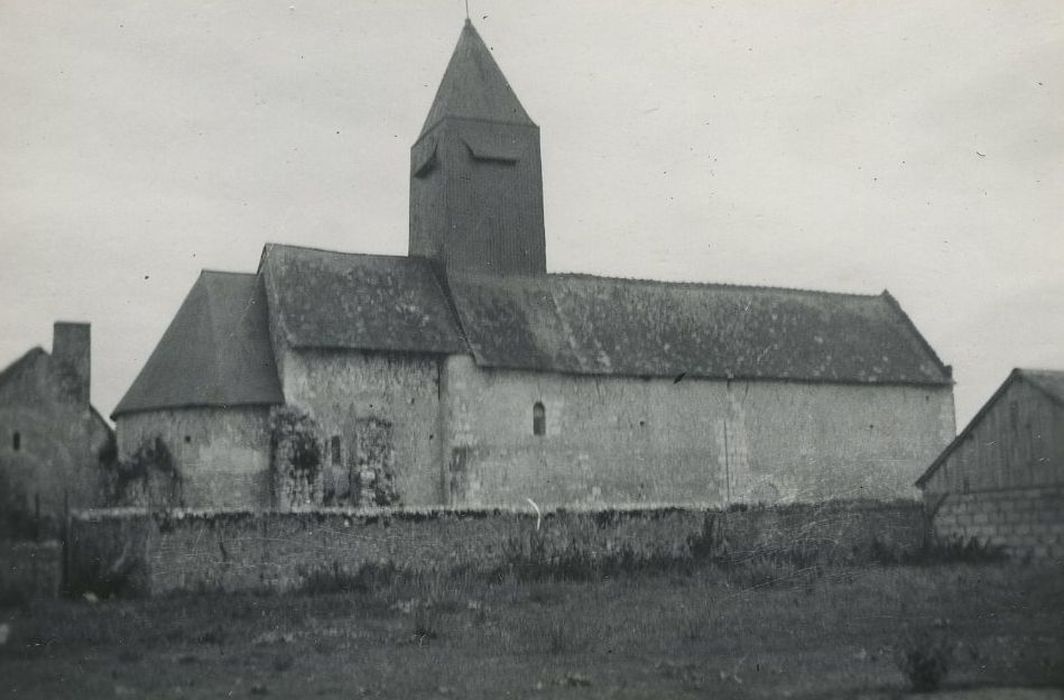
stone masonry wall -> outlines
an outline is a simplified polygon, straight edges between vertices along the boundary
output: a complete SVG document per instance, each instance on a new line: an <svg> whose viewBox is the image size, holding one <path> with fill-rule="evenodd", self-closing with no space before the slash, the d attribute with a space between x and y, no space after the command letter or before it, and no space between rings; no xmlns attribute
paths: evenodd
<svg viewBox="0 0 1064 700"><path fill-rule="evenodd" d="M73 517L70 556L71 577L81 587L91 587L93 578L122 572L129 576L129 592L293 590L317 573L356 572L365 565L394 565L404 570L426 571L464 568L487 572L505 564L515 551L526 551L533 532L544 539L549 553L575 548L594 556L629 547L638 555L685 555L694 539L705 536L710 521L726 551L740 556L798 544L815 546L842 558L870 550L873 541L904 549L917 548L925 538L923 507L918 502L851 502L750 509L725 513L709 510L672 508L632 510L547 512L539 519L534 512L434 510L359 511L336 509L288 513L239 511L155 513L128 511L86 511Z"/></svg>
<svg viewBox="0 0 1064 700"><path fill-rule="evenodd" d="M1017 489L953 493L943 496L928 495L929 507L936 509L933 520L934 532L939 538L968 540L976 539L983 543L1001 546L1013 557L1040 559L1064 559L1064 485Z"/></svg>
<svg viewBox="0 0 1064 700"><path fill-rule="evenodd" d="M705 380L579 376L479 368L466 356L447 357L441 380L447 504L470 507L519 506L529 497L542 506L581 504L590 507L624 504L720 505L737 502L787 502L850 498L915 498L913 482L955 435L952 388ZM545 435L533 434L533 410L538 402L545 407Z"/></svg>
<svg viewBox="0 0 1064 700"><path fill-rule="evenodd" d="M73 402L67 397L62 379L50 366L51 358L40 350L24 359L0 387L0 488L7 492L0 494L0 503L10 500L22 510L33 514L39 502L41 514L55 521L62 516L65 501L72 507L87 508L102 505L100 456L111 437L103 421L94 415L87 401Z"/></svg>
<svg viewBox="0 0 1064 700"><path fill-rule="evenodd" d="M308 412L320 427L327 448L325 472L328 487L340 490L350 487L350 473L367 461L389 465L402 504L409 506L440 505L442 501L440 460L438 360L434 357L411 354L298 349L282 351L283 385L287 402ZM368 445L385 440L386 459L364 454ZM365 433L372 427L386 428L373 437ZM333 449L334 437L340 450L337 455Z"/></svg>
<svg viewBox="0 0 1064 700"><path fill-rule="evenodd" d="M160 437L171 453L181 478L181 500L192 507L271 508L270 484L269 408L264 406L234 407L225 408L192 408L154 411L126 414L118 417L116 429L120 459L128 458L147 440Z"/></svg>

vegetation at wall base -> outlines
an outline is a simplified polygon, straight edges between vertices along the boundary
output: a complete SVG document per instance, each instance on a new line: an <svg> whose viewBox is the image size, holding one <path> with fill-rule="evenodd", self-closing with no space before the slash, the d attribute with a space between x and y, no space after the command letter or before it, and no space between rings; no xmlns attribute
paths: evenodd
<svg viewBox="0 0 1064 700"><path fill-rule="evenodd" d="M881 565L903 565L926 566L964 563L971 564L1006 562L1009 558L1006 548L978 538L939 538L927 537L919 548L903 548L884 542L877 538L872 540L870 560Z"/></svg>
<svg viewBox="0 0 1064 700"><path fill-rule="evenodd" d="M913 691L923 693L932 692L940 688L948 673L952 657L953 642L944 634L925 629L920 629L915 631L909 631L898 644L896 655L897 666L907 679Z"/></svg>

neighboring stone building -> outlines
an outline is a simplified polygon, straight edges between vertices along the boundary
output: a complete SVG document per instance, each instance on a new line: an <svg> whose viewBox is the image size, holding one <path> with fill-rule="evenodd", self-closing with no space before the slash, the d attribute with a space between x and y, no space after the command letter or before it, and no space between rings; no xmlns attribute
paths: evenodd
<svg viewBox="0 0 1064 700"><path fill-rule="evenodd" d="M685 284L546 273L539 133L471 24L467 22L411 156L409 257L350 254L267 244L256 274L203 272L146 365L114 412L122 456L159 437L168 446L183 481L181 503L190 506L286 507L299 503L403 503L407 505L523 505L529 497L543 506L635 503L718 504L744 500L816 500L837 497L890 497L914 494L912 480L955 434L951 375L889 293L862 295L708 284ZM289 439L301 429L316 437L303 447Z"/></svg>
<svg viewBox="0 0 1064 700"><path fill-rule="evenodd" d="M1064 372L1015 369L966 427L917 481L934 515L935 533L946 538L975 539L1008 548L1012 553L1064 558Z"/></svg>
<svg viewBox="0 0 1064 700"><path fill-rule="evenodd" d="M103 477L100 466L107 466L113 458L115 446L112 429L90 404L90 327L87 323L55 323L51 356L39 347L32 349L0 373L0 510L0 527L14 527L14 522L40 514L54 521L68 503L70 507L89 507L101 504Z"/></svg>

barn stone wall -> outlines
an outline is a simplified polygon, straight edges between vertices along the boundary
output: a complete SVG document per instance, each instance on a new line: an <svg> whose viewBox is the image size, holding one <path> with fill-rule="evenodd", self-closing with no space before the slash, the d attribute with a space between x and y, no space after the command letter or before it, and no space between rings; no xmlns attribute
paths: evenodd
<svg viewBox="0 0 1064 700"><path fill-rule="evenodd" d="M325 489L335 492L340 503L355 502L351 476L367 468L390 472L402 504L412 506L442 504L439 425L439 362L435 356L397 353L374 353L354 351L297 349L282 351L282 385L288 403L306 411L319 425L326 446ZM339 439L339 454L334 454L334 437Z"/></svg>
<svg viewBox="0 0 1064 700"><path fill-rule="evenodd" d="M368 511L329 509L301 512L189 512L87 511L72 518L69 563L72 589L125 584L128 592L294 590L316 575L355 575L363 566L383 566L418 572L459 570L485 573L497 571L516 556L527 555L532 536L543 545L545 557L574 550L593 558L628 548L638 557L691 557L693 543L706 540L707 530L717 533L716 542L741 559L794 546L816 550L832 561L857 562L868 559L880 543L895 551L916 550L924 540L926 526L922 507L918 502L797 504L780 508L753 508L728 512L678 508L548 512L539 519L533 511L394 510Z"/></svg>
<svg viewBox="0 0 1064 700"><path fill-rule="evenodd" d="M933 525L935 534L940 538L967 541L975 540L1004 548L1007 553L1017 558L1048 559L1064 559L1064 485L955 493L928 497L929 505L934 511Z"/></svg>
<svg viewBox="0 0 1064 700"><path fill-rule="evenodd" d="M740 501L814 501L835 498L914 498L913 482L955 434L952 387L925 387L660 379L578 376L478 368L468 356L447 357L442 378L445 470L448 504L466 506L523 505L528 497L542 505L652 503L717 505ZM545 407L545 436L533 434L534 404Z"/></svg>
<svg viewBox="0 0 1064 700"><path fill-rule="evenodd" d="M139 412L121 415L116 419L119 459L128 459L146 442L159 437L170 451L180 476L179 503L200 507L232 507L271 508L269 406L236 406L226 408L206 407Z"/></svg>

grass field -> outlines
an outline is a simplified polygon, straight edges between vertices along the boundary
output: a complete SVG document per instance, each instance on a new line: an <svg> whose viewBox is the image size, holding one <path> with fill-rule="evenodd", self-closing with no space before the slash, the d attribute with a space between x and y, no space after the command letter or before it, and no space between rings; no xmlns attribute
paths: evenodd
<svg viewBox="0 0 1064 700"><path fill-rule="evenodd" d="M16 697L442 697L465 698L849 697L906 690L909 685L896 660L907 650L940 648L949 665L943 686L1064 685L1064 569L1001 564L898 566L774 571L704 567L681 574L642 572L594 582L521 581L508 576L494 583L474 576L381 577L336 593L323 583L313 592L280 596L230 595L177 596L151 600L37 601L0 609L0 620L9 623L10 637L0 649L0 693Z"/></svg>

